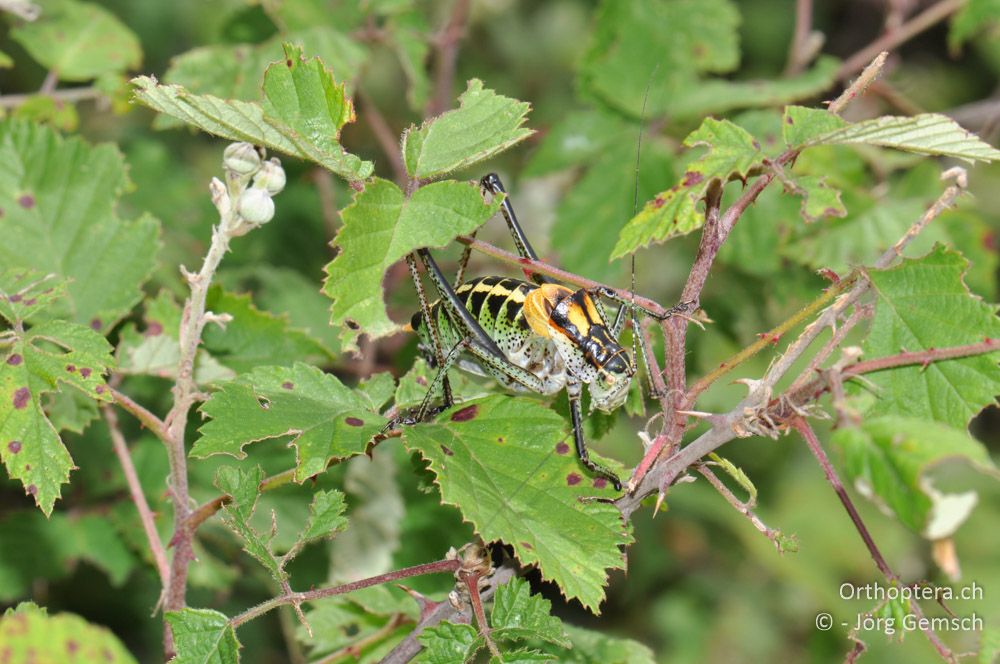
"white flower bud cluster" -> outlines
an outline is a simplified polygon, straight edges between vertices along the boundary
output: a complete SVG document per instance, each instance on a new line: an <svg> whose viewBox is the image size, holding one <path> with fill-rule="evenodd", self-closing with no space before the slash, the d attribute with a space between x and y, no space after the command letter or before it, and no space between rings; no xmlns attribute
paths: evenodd
<svg viewBox="0 0 1000 664"><path fill-rule="evenodd" d="M231 236L241 236L273 219L275 209L272 197L282 191L286 183L286 176L278 159L263 160L263 151L246 142L229 144L224 153L223 164L225 171L225 184L214 178L211 187L212 199L221 216L223 229Z"/></svg>

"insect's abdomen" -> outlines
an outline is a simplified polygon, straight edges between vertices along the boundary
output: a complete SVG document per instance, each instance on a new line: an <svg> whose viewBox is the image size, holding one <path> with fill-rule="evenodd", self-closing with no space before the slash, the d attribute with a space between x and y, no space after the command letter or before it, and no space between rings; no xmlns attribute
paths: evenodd
<svg viewBox="0 0 1000 664"><path fill-rule="evenodd" d="M565 382L565 370L554 343L534 333L525 317L524 302L528 294L538 288L535 284L509 277L489 276L469 281L455 289L456 296L512 363L528 370L540 377L546 384L544 393L549 394L560 390ZM461 340L462 334L454 328L446 313L442 303L438 301L431 305L431 313L437 324L445 353ZM424 348L433 348L428 331L419 312L411 319L411 326L419 335ZM517 390L521 389L511 378L488 367L483 367L475 373L488 373L506 387ZM460 362L460 366L468 370L476 370L467 362Z"/></svg>

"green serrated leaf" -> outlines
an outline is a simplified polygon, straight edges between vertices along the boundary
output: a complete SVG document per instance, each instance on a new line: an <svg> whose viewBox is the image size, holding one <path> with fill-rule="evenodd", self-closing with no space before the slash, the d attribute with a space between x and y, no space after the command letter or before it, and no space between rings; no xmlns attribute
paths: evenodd
<svg viewBox="0 0 1000 664"><path fill-rule="evenodd" d="M342 515L346 508L344 494L339 491L333 490L329 491L317 491L310 506L310 514L305 526L299 537L300 542L307 542L328 537L342 530L347 526L348 520Z"/></svg>
<svg viewBox="0 0 1000 664"><path fill-rule="evenodd" d="M886 116L852 124L808 138L806 145L841 144L862 144L888 147L920 154L952 157L972 163L978 161L989 162L1000 159L1000 152L957 124L952 118L939 114L921 114L911 117Z"/></svg>
<svg viewBox="0 0 1000 664"><path fill-rule="evenodd" d="M662 242L673 237L690 233L704 224L704 213L696 209L696 205L704 196L713 182L725 182L734 177L744 178L750 169L760 164L763 156L759 143L745 130L730 121L706 118L700 127L684 140L686 147L707 146L709 151L690 165L679 183L659 194L625 225L611 254L612 259L625 256L652 242Z"/></svg>
<svg viewBox="0 0 1000 664"><path fill-rule="evenodd" d="M801 213L806 222L814 222L825 217L843 217L847 216L847 211L841 199L841 192L827 184L826 178L819 176L800 176L794 180L794 186L798 189L797 193L802 196Z"/></svg>
<svg viewBox="0 0 1000 664"><path fill-rule="evenodd" d="M53 274L45 275L37 271L25 268L9 268L0 273L0 315L11 324L29 320L58 300L67 296L68 281Z"/></svg>
<svg viewBox="0 0 1000 664"><path fill-rule="evenodd" d="M245 551L261 563L274 579L280 583L288 578L282 564L272 552L270 542L271 536L260 535L250 523L259 496L260 484L266 475L260 465L249 468L235 468L223 466L217 471L215 483L218 489L231 497L231 501L223 507L223 522L243 540Z"/></svg>
<svg viewBox="0 0 1000 664"><path fill-rule="evenodd" d="M1000 474L982 444L972 438L967 432L924 419L887 416L867 418L857 427L837 430L831 440L843 449L847 473L866 496L889 508L904 525L932 540L951 536L966 519L977 502L976 493L971 491L960 494L946 494L937 490L928 474L934 466L950 459L961 458L978 470L1000 478Z"/></svg>
<svg viewBox="0 0 1000 664"><path fill-rule="evenodd" d="M0 642L5 659L12 664L35 662L103 662L107 664L131 664L137 662L116 636L105 627L89 623L82 617L69 613L48 614L46 610L30 602L22 602L15 608L8 608L0 619Z"/></svg>
<svg viewBox="0 0 1000 664"><path fill-rule="evenodd" d="M121 154L111 145L90 146L77 138L63 138L47 127L10 120L0 123L0 207L5 211L0 220L0 265L21 266L70 280L69 296L45 315L68 318L106 332L141 298L141 285L153 269L158 245L158 223L149 217L124 222L114 211L117 199L128 183Z"/></svg>
<svg viewBox="0 0 1000 664"><path fill-rule="evenodd" d="M465 664L475 653L478 648L476 643L478 635L476 629L470 625L447 622L443 622L435 626L424 629L417 637L423 648L413 661L422 664Z"/></svg>
<svg viewBox="0 0 1000 664"><path fill-rule="evenodd" d="M110 401L111 397L103 376L111 362L111 347L103 337L87 327L69 322L54 320L31 328L26 332L15 332L13 343L4 355L0 369L0 455L11 478L21 480L27 492L46 515L50 514L54 503L60 494L60 486L67 481L74 463L42 408L41 396L58 388L62 384L72 386L93 400Z"/></svg>
<svg viewBox="0 0 1000 664"><path fill-rule="evenodd" d="M792 148L804 146L817 137L840 129L850 125L839 116L826 110L797 106L787 106L784 112L782 120L782 133L786 146Z"/></svg>
<svg viewBox="0 0 1000 664"><path fill-rule="evenodd" d="M566 648L572 647L570 641L564 630L562 622L558 617L551 615L551 602L538 595L533 595L527 581L516 578L498 587L494 596L490 619L493 637L498 640L524 640L529 639L542 641Z"/></svg>
<svg viewBox="0 0 1000 664"><path fill-rule="evenodd" d="M355 181L367 178L373 172L373 165L345 151L338 141L341 126L354 120L353 105L346 95L343 85L335 83L332 75L318 58L305 60L299 47L285 44L286 61L269 65L264 82L264 98L262 104L235 100L226 100L210 95L195 95L177 85L159 85L154 78L144 76L133 79L136 99L156 110L182 120L207 132L233 141L246 141L314 162L349 180Z"/></svg>
<svg viewBox="0 0 1000 664"><path fill-rule="evenodd" d="M313 363L331 359L322 345L305 333L291 327L287 318L274 315L260 310L255 307L249 294L235 294L224 291L221 287L216 286L210 289L205 306L215 314L230 314L233 318L224 329L210 325L203 333L204 348L219 362L240 374L265 364L289 366L298 361Z"/></svg>
<svg viewBox="0 0 1000 664"><path fill-rule="evenodd" d="M179 611L166 612L166 619L173 633L176 655L170 664L238 664L240 644L226 615L213 610L185 608Z"/></svg>
<svg viewBox="0 0 1000 664"><path fill-rule="evenodd" d="M363 453L372 437L386 423L383 417L368 410L364 400L334 377L313 367L298 363L291 368L275 367L260 367L227 384L205 403L201 411L212 419L199 429L201 435L192 449L191 456L204 457L216 454L228 454L242 459L246 456L242 449L247 444L265 439L290 437L299 452L295 478L298 483L324 470L330 461Z"/></svg>
<svg viewBox="0 0 1000 664"><path fill-rule="evenodd" d="M11 31L11 37L27 50L44 68L55 71L61 81L87 81L106 73L138 68L142 59L142 52L137 36L110 12L98 4L73 0L47 0L41 16L33 22L26 22Z"/></svg>
<svg viewBox="0 0 1000 664"><path fill-rule="evenodd" d="M384 371L373 375L359 382L357 389L358 395L365 399L369 409L375 412L380 412L382 408L392 398L396 391L396 382L390 372Z"/></svg>
<svg viewBox="0 0 1000 664"><path fill-rule="evenodd" d="M394 399L396 407L401 409L419 406L426 396L430 385L437 373L437 369L431 369L423 358L417 358L409 371L400 378ZM454 397L459 401L466 401L485 396L491 392L490 386L474 380L466 372L451 372L449 379ZM438 394L431 398L438 399L441 393L439 388Z"/></svg>
<svg viewBox="0 0 1000 664"><path fill-rule="evenodd" d="M375 179L356 195L353 203L341 212L344 224L333 243L341 252L326 268L327 276L322 292L334 300L331 312L331 324L344 327L341 335L345 350L357 350L356 338L363 332L374 340L398 331L399 327L388 318L385 308L382 281L385 271L393 264L415 249L445 246L456 236L476 229L497 211L500 201L498 197L486 205L476 184L453 181L436 182L417 190L408 199L396 185L386 180Z"/></svg>
<svg viewBox="0 0 1000 664"><path fill-rule="evenodd" d="M419 128L412 127L404 134L402 147L405 165L411 177L426 178L442 175L487 159L505 150L532 135L533 130L522 127L531 104L505 97L483 87L482 81L474 78L468 82L466 91L459 97L460 106L426 122Z"/></svg>
<svg viewBox="0 0 1000 664"><path fill-rule="evenodd" d="M897 267L882 271L872 271L869 275L878 300L870 332L863 346L866 357L875 358L905 351L918 351L980 342L985 338L1000 339L1000 320L996 316L996 308L971 295L961 280L968 263L961 255L940 246L922 259L907 259ZM984 407L995 402L995 396L1000 393L1000 373L997 369L997 353L992 353L931 363L927 366L907 366L866 375L867 381L878 397L869 411L869 415L899 415L936 421L964 431L970 419Z"/></svg>
<svg viewBox="0 0 1000 664"><path fill-rule="evenodd" d="M608 568L621 568L624 563L619 549L632 539L614 506L596 502L580 504L579 497L609 494L604 478L592 478L565 441L569 433L564 419L541 404L527 399L498 396L459 405L441 414L434 423L407 428L403 440L409 449L417 449L430 463L445 502L456 506L486 542L499 539L511 545L522 564L538 564L543 577L556 582L567 597L579 600L583 606L595 612L603 598Z"/></svg>
<svg viewBox="0 0 1000 664"><path fill-rule="evenodd" d="M145 301L144 328L141 333L135 324L129 323L122 329L116 355L120 372L130 374L143 374L170 379L175 379L180 356L179 335L181 308L170 292L163 290L156 297ZM194 365L194 379L200 385L214 385L234 378L236 374L233 370L221 364L204 348L199 348Z"/></svg>

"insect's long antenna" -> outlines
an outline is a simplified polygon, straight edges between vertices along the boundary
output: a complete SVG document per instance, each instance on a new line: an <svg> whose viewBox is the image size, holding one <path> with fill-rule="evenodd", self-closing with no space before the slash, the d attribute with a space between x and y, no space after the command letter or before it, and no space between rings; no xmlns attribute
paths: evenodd
<svg viewBox="0 0 1000 664"><path fill-rule="evenodd" d="M642 142L646 119L646 107L652 82L661 64L657 63L651 73L645 89L641 108L636 151L633 187L633 201L632 218L638 213L639 193L639 182ZM633 346L633 355L638 363L639 351L639 344L638 339L641 332L638 318L634 306L631 311ZM631 278L630 287L630 297L634 305L636 294L636 259L634 251L630 257ZM646 368L648 374L650 370L648 362Z"/></svg>

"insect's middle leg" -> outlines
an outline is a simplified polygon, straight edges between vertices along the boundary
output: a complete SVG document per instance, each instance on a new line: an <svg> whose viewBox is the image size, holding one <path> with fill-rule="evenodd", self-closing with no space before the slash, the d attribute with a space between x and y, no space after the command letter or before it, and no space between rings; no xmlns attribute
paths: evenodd
<svg viewBox="0 0 1000 664"><path fill-rule="evenodd" d="M621 491L622 485L616 474L594 461L590 459L586 446L583 431L581 407L581 394L582 390L581 383L576 378L570 378L567 382L566 388L569 399L575 445L577 453L583 465L596 474L604 477L609 480L617 491Z"/></svg>

